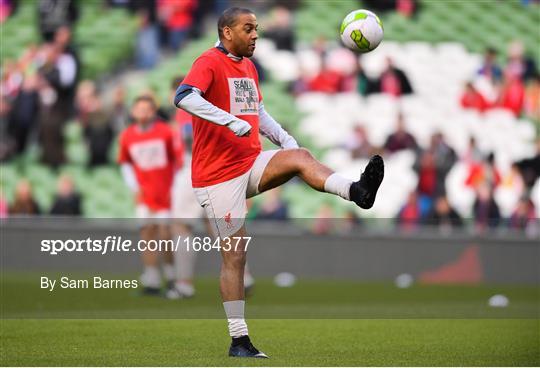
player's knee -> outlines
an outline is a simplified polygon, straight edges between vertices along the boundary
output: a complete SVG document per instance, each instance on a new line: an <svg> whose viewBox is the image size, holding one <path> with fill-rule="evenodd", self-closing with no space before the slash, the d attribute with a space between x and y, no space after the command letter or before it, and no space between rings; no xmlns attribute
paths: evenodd
<svg viewBox="0 0 540 368"><path fill-rule="evenodd" d="M296 151L295 155L297 156L297 159L304 161L311 160L314 158L310 151L307 149L302 147L295 150Z"/></svg>
<svg viewBox="0 0 540 368"><path fill-rule="evenodd" d="M303 170L306 166L307 164L311 163L314 159L314 158L310 151L304 148L297 148L299 149L295 149L294 157L293 161L297 171L299 172Z"/></svg>

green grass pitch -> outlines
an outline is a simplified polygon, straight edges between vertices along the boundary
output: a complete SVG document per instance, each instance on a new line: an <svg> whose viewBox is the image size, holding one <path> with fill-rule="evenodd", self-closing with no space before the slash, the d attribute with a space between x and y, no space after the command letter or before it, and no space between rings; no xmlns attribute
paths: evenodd
<svg viewBox="0 0 540 368"><path fill-rule="evenodd" d="M216 366L381 366L390 365L427 366L540 366L540 323L538 318L539 292L537 287L493 286L417 286L404 290L397 289L391 284L320 280L301 281L292 288L277 288L268 280L258 280L256 292L247 302L248 325L254 343L272 358L268 360L242 360L226 357L229 340L219 301L216 279L198 280L198 296L190 300L170 301L156 297L144 297L127 290L94 291L90 290L64 290L53 293L38 290L36 275L2 273L1 284L0 364L17 366ZM501 311L486 307L487 297L498 292L510 296L510 306Z"/></svg>

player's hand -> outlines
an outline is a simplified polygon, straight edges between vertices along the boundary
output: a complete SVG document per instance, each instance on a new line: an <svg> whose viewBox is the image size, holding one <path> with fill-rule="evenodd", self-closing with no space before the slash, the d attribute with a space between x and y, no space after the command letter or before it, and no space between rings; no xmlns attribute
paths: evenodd
<svg viewBox="0 0 540 368"><path fill-rule="evenodd" d="M247 122L243 120L239 119L237 119L227 124L227 126L236 136L241 137L248 137L251 133L251 125Z"/></svg>

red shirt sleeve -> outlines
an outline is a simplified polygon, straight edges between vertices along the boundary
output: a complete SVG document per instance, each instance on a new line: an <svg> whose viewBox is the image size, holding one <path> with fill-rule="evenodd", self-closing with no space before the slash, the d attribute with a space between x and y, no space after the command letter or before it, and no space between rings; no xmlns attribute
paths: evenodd
<svg viewBox="0 0 540 368"><path fill-rule="evenodd" d="M187 75L182 82L182 84L186 84L200 89L203 93L206 92L211 85L213 81L214 77L214 70L213 61L211 57L206 56L202 56L196 59Z"/></svg>
<svg viewBox="0 0 540 368"><path fill-rule="evenodd" d="M128 145L126 141L126 131L125 131L120 135L119 148L118 162L119 164L128 163L132 163L131 158L129 154Z"/></svg>

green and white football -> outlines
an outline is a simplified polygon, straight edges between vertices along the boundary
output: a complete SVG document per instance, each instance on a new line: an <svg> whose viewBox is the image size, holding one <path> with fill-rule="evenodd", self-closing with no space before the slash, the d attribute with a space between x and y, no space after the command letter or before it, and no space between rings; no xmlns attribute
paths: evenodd
<svg viewBox="0 0 540 368"><path fill-rule="evenodd" d="M382 23L378 16L369 10L361 9L349 13L344 19L340 28L340 36L343 43L346 47L354 51L365 53L374 50L380 43L382 41L384 32Z"/></svg>

